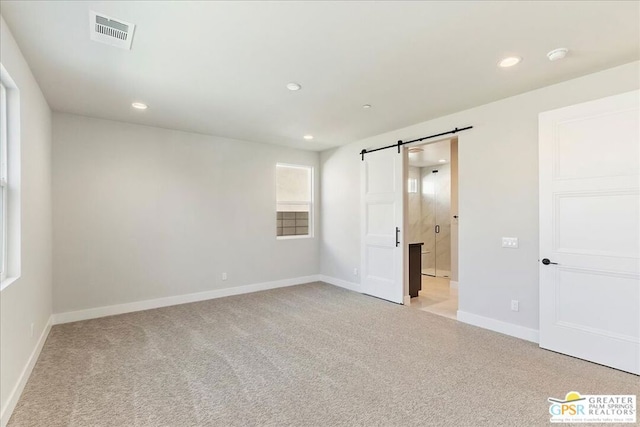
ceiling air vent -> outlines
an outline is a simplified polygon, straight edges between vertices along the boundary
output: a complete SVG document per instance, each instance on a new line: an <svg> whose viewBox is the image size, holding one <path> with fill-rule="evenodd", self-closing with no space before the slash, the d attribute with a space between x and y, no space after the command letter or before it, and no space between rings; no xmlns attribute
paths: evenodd
<svg viewBox="0 0 640 427"><path fill-rule="evenodd" d="M132 42L135 25L91 11L90 14L90 36L91 40L107 44L113 46L125 49L130 50Z"/></svg>

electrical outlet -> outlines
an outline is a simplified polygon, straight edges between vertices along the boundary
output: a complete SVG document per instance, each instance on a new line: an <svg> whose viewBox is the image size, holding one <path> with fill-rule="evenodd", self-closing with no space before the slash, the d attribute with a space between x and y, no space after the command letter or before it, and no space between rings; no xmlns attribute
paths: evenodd
<svg viewBox="0 0 640 427"><path fill-rule="evenodd" d="M517 249L519 245L517 237L502 237L502 247L505 248Z"/></svg>
<svg viewBox="0 0 640 427"><path fill-rule="evenodd" d="M358 274L358 268L354 268L353 271L354 276L357 276Z"/></svg>
<svg viewBox="0 0 640 427"><path fill-rule="evenodd" d="M30 328L30 337L33 338L34 334L34 323L31 323Z"/></svg>
<svg viewBox="0 0 640 427"><path fill-rule="evenodd" d="M512 300L511 303L511 310L515 312L518 312L519 310L519 301L517 300Z"/></svg>
<svg viewBox="0 0 640 427"><path fill-rule="evenodd" d="M227 280L227 274L228 273L224 272L222 274L222 279L223 281Z"/></svg>

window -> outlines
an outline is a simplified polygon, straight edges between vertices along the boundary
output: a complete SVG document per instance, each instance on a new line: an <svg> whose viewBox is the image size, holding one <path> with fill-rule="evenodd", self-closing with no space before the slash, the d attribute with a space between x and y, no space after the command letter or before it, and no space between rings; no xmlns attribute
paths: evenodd
<svg viewBox="0 0 640 427"><path fill-rule="evenodd" d="M303 237L313 237L313 168L308 166L277 164L276 172L277 238Z"/></svg>
<svg viewBox="0 0 640 427"><path fill-rule="evenodd" d="M15 83L0 62L0 290L4 289L19 278L21 269L20 256L20 144L19 91Z"/></svg>
<svg viewBox="0 0 640 427"><path fill-rule="evenodd" d="M7 175L7 156L8 132L7 93L4 85L0 82L0 280L4 280L7 275L7 196L8 188Z"/></svg>
<svg viewBox="0 0 640 427"><path fill-rule="evenodd" d="M417 178L409 178L408 181L408 193L417 193Z"/></svg>

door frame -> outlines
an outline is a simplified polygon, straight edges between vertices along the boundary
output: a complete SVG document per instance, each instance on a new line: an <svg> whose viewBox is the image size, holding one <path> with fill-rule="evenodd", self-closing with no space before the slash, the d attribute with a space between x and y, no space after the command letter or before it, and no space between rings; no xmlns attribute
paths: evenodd
<svg viewBox="0 0 640 427"><path fill-rule="evenodd" d="M460 142L463 137L461 134L453 137L444 137L436 140L404 145L402 152L402 169L403 183L402 187L403 195L403 219L402 224L403 260L403 305L410 305L409 286L409 267L408 262L409 258L408 239L409 212L408 205L408 181L409 173L408 150L411 148L428 145L448 140L457 140L457 148L456 152L457 162L457 172L458 198L457 203L458 211L456 215L460 216L460 209L459 198L461 183L459 177L459 164ZM459 223L456 222L458 242L457 249L458 255L457 259L458 269L458 283L459 281L459 273L461 269L461 264L459 255L460 249L461 231L460 233ZM462 289L458 285L458 311L460 297L462 293Z"/></svg>

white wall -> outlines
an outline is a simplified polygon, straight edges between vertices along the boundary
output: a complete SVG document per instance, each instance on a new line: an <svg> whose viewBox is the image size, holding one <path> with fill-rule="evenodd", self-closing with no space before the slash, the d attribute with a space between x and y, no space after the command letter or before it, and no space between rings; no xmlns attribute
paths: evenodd
<svg viewBox="0 0 640 427"><path fill-rule="evenodd" d="M358 283L360 279L352 274L353 267L360 267L360 149L387 145L400 139L407 140L473 124L474 129L459 134L459 279L460 293L459 310L536 330L538 326L538 113L639 88L639 62L614 68L394 131L372 137L321 153L322 207L321 274ZM518 236L521 247L517 250L501 248L501 236ZM509 305L512 298L520 300L520 312L512 312Z"/></svg>
<svg viewBox="0 0 640 427"><path fill-rule="evenodd" d="M314 275L319 273L319 238L276 240L275 176L276 162L309 165L315 167L317 195L319 153L313 152L65 114L55 113L53 124L54 266L54 312L58 313L213 290L249 284ZM228 281L221 281L222 272L228 273Z"/></svg>
<svg viewBox="0 0 640 427"><path fill-rule="evenodd" d="M44 332L48 331L47 327L52 311L52 263L51 168L51 111L4 20L0 18L0 61L15 82L20 92L21 173L21 277L0 292L0 402L2 410L2 423L6 422L19 392L20 379ZM31 323L34 329L31 336Z"/></svg>

